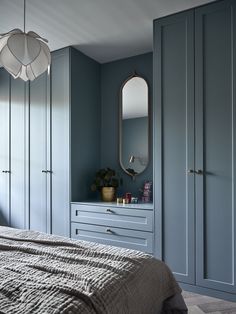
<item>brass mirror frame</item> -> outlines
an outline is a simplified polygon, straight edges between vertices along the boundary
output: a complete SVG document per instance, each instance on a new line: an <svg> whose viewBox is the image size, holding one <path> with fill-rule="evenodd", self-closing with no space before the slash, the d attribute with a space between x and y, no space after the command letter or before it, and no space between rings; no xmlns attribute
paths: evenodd
<svg viewBox="0 0 236 314"><path fill-rule="evenodd" d="M145 76L140 75L135 72L134 73L125 79L120 88L119 95L119 120L118 124L119 128L119 148L118 146L119 152L119 162L121 167L123 171L134 179L137 175L141 174L146 170L149 165L150 157L150 129L151 121L150 112L151 114L150 105L150 90L148 82ZM123 100L122 93L123 89L127 82L133 78L138 77L143 79L146 82L147 86L147 96L148 116L148 145L147 160L147 164L145 168L140 172L136 174L133 174L127 171L122 161L122 115L123 111L122 108Z"/></svg>

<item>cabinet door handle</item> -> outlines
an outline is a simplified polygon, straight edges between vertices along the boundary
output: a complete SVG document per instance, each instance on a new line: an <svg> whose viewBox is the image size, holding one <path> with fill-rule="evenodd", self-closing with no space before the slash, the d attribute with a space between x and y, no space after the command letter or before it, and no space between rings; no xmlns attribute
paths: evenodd
<svg viewBox="0 0 236 314"><path fill-rule="evenodd" d="M109 227L108 229L107 227L106 232L112 234L113 232Z"/></svg>
<svg viewBox="0 0 236 314"><path fill-rule="evenodd" d="M106 209L107 212L112 213L113 211L112 210L108 208L109 209Z"/></svg>
<svg viewBox="0 0 236 314"><path fill-rule="evenodd" d="M52 171L51 170L47 170L47 173L52 173Z"/></svg>
<svg viewBox="0 0 236 314"><path fill-rule="evenodd" d="M189 174L194 174L196 172L192 169L188 169L187 172Z"/></svg>
<svg viewBox="0 0 236 314"><path fill-rule="evenodd" d="M196 174L201 175L203 175L203 170L199 169L196 171Z"/></svg>
<svg viewBox="0 0 236 314"><path fill-rule="evenodd" d="M47 173L47 170L42 170L42 173Z"/></svg>
<svg viewBox="0 0 236 314"><path fill-rule="evenodd" d="M2 173L10 173L10 171L8 170L2 170Z"/></svg>

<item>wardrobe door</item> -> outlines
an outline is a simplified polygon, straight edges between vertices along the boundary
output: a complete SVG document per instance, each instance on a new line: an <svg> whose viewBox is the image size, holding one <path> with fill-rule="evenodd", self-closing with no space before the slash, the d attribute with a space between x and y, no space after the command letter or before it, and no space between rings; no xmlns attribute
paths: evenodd
<svg viewBox="0 0 236 314"><path fill-rule="evenodd" d="M235 111L236 107L235 99L236 91L235 79L236 75L236 8L235 1L222 1L197 9L195 18L196 32L196 61L195 65L196 73L196 168L198 173L196 177L196 220L197 281L198 285L228 292L236 292L235 281L235 254L236 250L235 243L235 174L236 115Z"/></svg>
<svg viewBox="0 0 236 314"><path fill-rule="evenodd" d="M51 173L49 175L51 182L51 203L52 233L64 236L69 236L70 189L69 186L70 169L69 165L70 161L70 131L69 127L70 117L70 60L69 49L64 49L55 52L52 56L51 79L51 134L50 139L51 143L50 168Z"/></svg>
<svg viewBox="0 0 236 314"><path fill-rule="evenodd" d="M28 228L29 225L28 220L29 207L28 201L29 197L28 170L28 164L29 160L28 155L28 85L21 80L11 78L11 115L10 119L11 123L10 134L10 149L11 163L10 167L11 175L10 187L11 191L10 197L11 213L11 226L18 228Z"/></svg>
<svg viewBox="0 0 236 314"><path fill-rule="evenodd" d="M161 249L160 246L162 242L162 258L168 264L178 280L187 283L194 283L194 258L195 243L194 212L194 175L192 171L194 167L194 20L193 11L188 11L183 13L157 20L154 25L154 101L157 106L154 113L155 133L154 137L155 153L155 180L156 244L156 256Z"/></svg>
<svg viewBox="0 0 236 314"><path fill-rule="evenodd" d="M48 119L50 122L50 116L48 116L48 93L48 76L44 73L30 84L30 229L45 232L50 232L50 205L48 208L48 199L50 199L50 189L47 178L48 175L47 170L48 136Z"/></svg>
<svg viewBox="0 0 236 314"><path fill-rule="evenodd" d="M2 68L0 70L0 225L10 225L10 197L9 193L10 193L9 187L10 177L9 179L10 162L9 139L10 125L9 121L10 117L10 92L9 94L10 87L10 77L8 73Z"/></svg>

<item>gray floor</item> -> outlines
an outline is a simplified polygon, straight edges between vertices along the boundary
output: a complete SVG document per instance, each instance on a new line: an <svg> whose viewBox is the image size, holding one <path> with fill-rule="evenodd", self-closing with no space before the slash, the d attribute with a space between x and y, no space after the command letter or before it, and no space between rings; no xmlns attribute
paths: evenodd
<svg viewBox="0 0 236 314"><path fill-rule="evenodd" d="M191 314L202 314L206 313L211 314L236 314L236 302L230 302L210 297L192 293L190 292L183 291L183 296L185 300L185 302L188 308L188 313Z"/></svg>

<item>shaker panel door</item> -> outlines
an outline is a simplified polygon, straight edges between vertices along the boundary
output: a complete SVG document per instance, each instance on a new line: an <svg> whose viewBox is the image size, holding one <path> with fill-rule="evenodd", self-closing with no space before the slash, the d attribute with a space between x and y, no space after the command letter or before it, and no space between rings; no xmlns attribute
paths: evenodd
<svg viewBox="0 0 236 314"><path fill-rule="evenodd" d="M197 285L229 292L236 292L235 261L236 256L235 237L235 174L236 117L236 105L235 101L236 89L235 81L236 73L236 8L235 1L223 1L196 9L196 67L196 169L203 171L196 175L196 217L197 221L196 230L197 278Z"/></svg>
<svg viewBox="0 0 236 314"><path fill-rule="evenodd" d="M47 127L47 74L43 74L30 84L30 229L45 232L49 232L48 223L48 212L50 209L47 205L48 192L47 183L47 136L48 132Z"/></svg>
<svg viewBox="0 0 236 314"><path fill-rule="evenodd" d="M28 220L29 216L28 200L29 198L28 173L28 134L28 84L24 83L21 79L15 79L11 78L11 117L10 144L11 168L10 166L11 174L11 181L10 185L11 189L11 226L18 228L28 228L29 224Z"/></svg>
<svg viewBox="0 0 236 314"><path fill-rule="evenodd" d="M9 121L10 115L10 92L9 94L10 86L10 77L8 73L2 68L0 70L0 225L10 225L10 208L9 197L10 189L9 191L10 174L5 171L10 171L10 162L9 139L10 125Z"/></svg>
<svg viewBox="0 0 236 314"><path fill-rule="evenodd" d="M154 73L154 91L155 89L154 100L157 105L157 109L154 114L155 135L154 139L156 154L156 163L155 178L162 178L160 184L156 183L155 198L155 207L157 213L162 213L162 217L157 214L155 242L162 227L162 258L168 264L178 280L187 283L194 283L195 279L194 271L195 247L194 232L194 173L187 174L189 169L194 169L194 38L194 24L193 11L189 11L158 20L154 24ZM156 253L160 249L156 246Z"/></svg>
<svg viewBox="0 0 236 314"><path fill-rule="evenodd" d="M50 176L51 188L51 201L52 229L52 233L64 236L69 236L70 234L69 230L70 204L70 189L69 185L70 169L69 165L70 161L70 133L69 129L70 115L70 81L69 76L70 72L69 59L69 49L63 49L65 50L55 52L52 57L51 78L51 126L50 145L51 149L50 162L50 168L51 172Z"/></svg>

